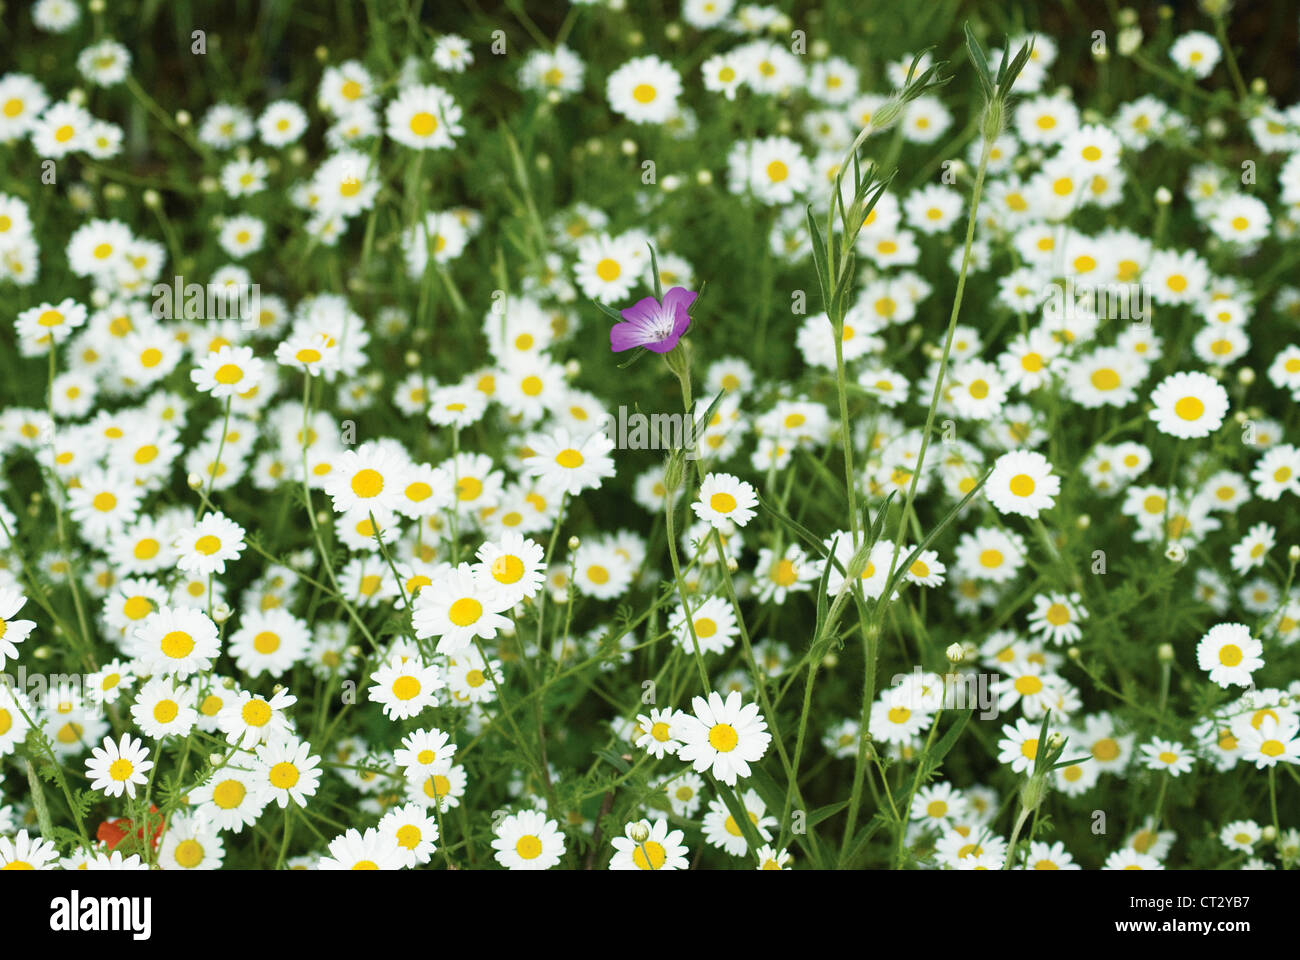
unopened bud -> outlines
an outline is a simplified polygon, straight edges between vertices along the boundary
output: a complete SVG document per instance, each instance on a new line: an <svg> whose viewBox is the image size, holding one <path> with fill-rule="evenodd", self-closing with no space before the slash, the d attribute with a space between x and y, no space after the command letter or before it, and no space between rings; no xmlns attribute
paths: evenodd
<svg viewBox="0 0 1300 960"><path fill-rule="evenodd" d="M945 655L949 662L955 665L961 663L965 657L965 650L960 643L953 643L946 648Z"/></svg>
<svg viewBox="0 0 1300 960"><path fill-rule="evenodd" d="M1172 201L1172 193L1166 186L1159 186L1154 193L1154 199L1157 204L1163 206L1169 205Z"/></svg>
<svg viewBox="0 0 1300 960"><path fill-rule="evenodd" d="M626 830L627 837L635 843L640 844L645 842L650 837L650 829L648 824L644 820L628 824Z"/></svg>
<svg viewBox="0 0 1300 960"><path fill-rule="evenodd" d="M1025 810L1030 811L1036 810L1044 798L1047 792L1047 786L1045 778L1038 776L1030 776L1022 787L1020 793L1021 802Z"/></svg>
<svg viewBox="0 0 1300 960"><path fill-rule="evenodd" d="M570 537L567 542L569 550L577 550L581 544L580 538L575 535Z"/></svg>
<svg viewBox="0 0 1300 960"><path fill-rule="evenodd" d="M187 484L190 489L197 490L203 485L203 481L200 475L196 472L190 472L187 477Z"/></svg>
<svg viewBox="0 0 1300 960"><path fill-rule="evenodd" d="M1161 643L1157 649L1157 659L1163 663L1168 663L1173 661L1175 655L1172 645L1168 643Z"/></svg>
<svg viewBox="0 0 1300 960"><path fill-rule="evenodd" d="M877 108L870 121L870 128L875 131L882 131L893 125L898 119L902 111L902 105L895 97Z"/></svg>

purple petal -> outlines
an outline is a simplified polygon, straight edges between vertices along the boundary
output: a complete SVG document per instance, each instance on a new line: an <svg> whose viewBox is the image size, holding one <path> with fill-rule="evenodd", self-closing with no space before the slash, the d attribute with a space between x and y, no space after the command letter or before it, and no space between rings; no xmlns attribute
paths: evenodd
<svg viewBox="0 0 1300 960"><path fill-rule="evenodd" d="M678 315L684 315L694 303L698 296L698 292L691 291L681 287L672 287L664 294L663 303L666 308Z"/></svg>
<svg viewBox="0 0 1300 960"><path fill-rule="evenodd" d="M612 352L620 352L643 345L646 339L643 330L638 324L630 323L619 323L610 329L610 343Z"/></svg>
<svg viewBox="0 0 1300 960"><path fill-rule="evenodd" d="M680 338L680 331L675 331L663 339L644 343L643 345L646 349L656 353L663 354L672 350L677 344Z"/></svg>
<svg viewBox="0 0 1300 960"><path fill-rule="evenodd" d="M658 314L661 308L658 300L651 296L642 299L631 307L620 310L620 314L628 321L651 322Z"/></svg>

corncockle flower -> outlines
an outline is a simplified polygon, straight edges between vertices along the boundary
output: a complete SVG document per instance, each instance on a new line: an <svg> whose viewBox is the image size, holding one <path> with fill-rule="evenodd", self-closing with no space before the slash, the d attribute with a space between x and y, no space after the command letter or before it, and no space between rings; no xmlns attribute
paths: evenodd
<svg viewBox="0 0 1300 960"><path fill-rule="evenodd" d="M611 351L619 352L638 347L643 347L653 352L663 354L673 350L690 324L689 309L698 296L697 292L674 286L665 293L661 302L652 296L644 298L631 307L620 311L625 321L615 325L610 332Z"/></svg>

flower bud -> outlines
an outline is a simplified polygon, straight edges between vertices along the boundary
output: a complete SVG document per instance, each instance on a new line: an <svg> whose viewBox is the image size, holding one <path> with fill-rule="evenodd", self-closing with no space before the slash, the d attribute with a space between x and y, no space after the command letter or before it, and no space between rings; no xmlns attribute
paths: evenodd
<svg viewBox="0 0 1300 960"><path fill-rule="evenodd" d="M1030 776L1021 787L1020 798L1023 808L1027 811L1033 811L1037 809L1046 795L1047 791L1047 786L1045 778L1041 776Z"/></svg>

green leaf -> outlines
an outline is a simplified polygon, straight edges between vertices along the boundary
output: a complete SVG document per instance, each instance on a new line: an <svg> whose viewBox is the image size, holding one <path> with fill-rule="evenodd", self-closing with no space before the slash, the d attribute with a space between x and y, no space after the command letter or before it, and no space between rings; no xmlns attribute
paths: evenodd
<svg viewBox="0 0 1300 960"><path fill-rule="evenodd" d="M709 424L716 409L726 392L725 389L720 391L713 399L706 410L702 418L694 419L695 429L697 438ZM693 408L691 412L693 414Z"/></svg>
<svg viewBox="0 0 1300 960"><path fill-rule="evenodd" d="M807 222L811 241L814 264L824 305L829 305L829 295L827 287L828 278L827 269L827 256L826 245L812 211L812 207L810 203L806 208Z"/></svg>
<svg viewBox="0 0 1300 960"><path fill-rule="evenodd" d="M920 786L941 765L943 760L953 747L974 713L973 708L962 712L961 716L949 728L927 753L923 755L917 773L916 786Z"/></svg>
<svg viewBox="0 0 1300 960"><path fill-rule="evenodd" d="M615 366L619 369L626 369L636 362L644 355L651 352L638 347L632 353L628 358L620 362Z"/></svg>
<svg viewBox="0 0 1300 960"><path fill-rule="evenodd" d="M850 801L846 799L832 804L828 804L813 811L807 816L807 826L810 828L822 822L848 806Z"/></svg>
<svg viewBox="0 0 1300 960"><path fill-rule="evenodd" d="M1005 100L1010 90L1032 54L1033 44L1032 39L1020 48L1008 66L1007 59L1009 55L1010 39L1008 36L1003 54L1002 64L999 70L997 81L997 94Z"/></svg>
<svg viewBox="0 0 1300 960"><path fill-rule="evenodd" d="M650 253L652 268L652 272L653 288L655 297L662 305L663 299L663 294L660 275L657 264L656 252L652 244L647 243Z"/></svg>
<svg viewBox="0 0 1300 960"><path fill-rule="evenodd" d="M617 323L621 323L625 321L621 314L613 308L597 300L589 298L591 303L599 309L608 317L612 319Z"/></svg>
<svg viewBox="0 0 1300 960"><path fill-rule="evenodd" d="M827 590L828 580L832 567L832 563L828 562L823 565L823 570L818 585L815 604L816 610L816 616L812 640L812 647L817 647L827 620L829 606L827 600ZM838 535L832 539L827 555L828 559L833 559L835 555L835 548L838 541Z"/></svg>
<svg viewBox="0 0 1300 960"><path fill-rule="evenodd" d="M977 75L986 99L991 101L995 94L995 89L987 58L979 41L976 37L968 21L964 26L964 30L967 50Z"/></svg>

